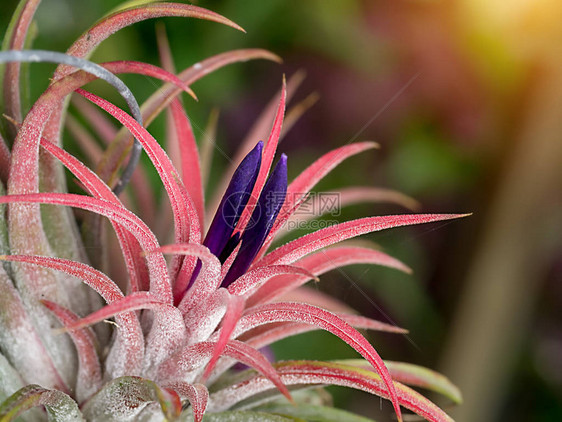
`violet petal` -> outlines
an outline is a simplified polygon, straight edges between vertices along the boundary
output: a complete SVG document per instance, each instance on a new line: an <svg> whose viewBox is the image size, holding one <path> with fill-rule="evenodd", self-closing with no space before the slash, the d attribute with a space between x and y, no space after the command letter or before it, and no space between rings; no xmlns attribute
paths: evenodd
<svg viewBox="0 0 562 422"><path fill-rule="evenodd" d="M249 199L258 175L260 169L263 146L263 142L259 141L252 151L250 151L237 168L222 199L203 243L216 257L220 256L224 248L227 244L231 236Z"/></svg>
<svg viewBox="0 0 562 422"><path fill-rule="evenodd" d="M222 284L225 288L243 274L250 266L255 257L261 248L275 221L285 201L287 186L287 158L285 154L282 154L280 159L270 176L263 189L249 222L241 237L241 245L237 255Z"/></svg>

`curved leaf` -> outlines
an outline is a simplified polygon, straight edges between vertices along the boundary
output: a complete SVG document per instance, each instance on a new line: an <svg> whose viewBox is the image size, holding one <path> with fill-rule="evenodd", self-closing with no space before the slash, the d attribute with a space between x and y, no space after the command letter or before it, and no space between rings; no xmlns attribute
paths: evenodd
<svg viewBox="0 0 562 422"><path fill-rule="evenodd" d="M8 397L18 390L23 387L24 383L20 375L13 367L10 363L2 353L0 353L0 380L2 381L0 385L0 404Z"/></svg>
<svg viewBox="0 0 562 422"><path fill-rule="evenodd" d="M160 387L152 381L138 377L126 376L112 380L108 383L81 407L86 420L94 422L119 422L133 419L148 405L153 402L158 402L162 408L162 412L168 420L174 420L181 414L181 402L176 393Z"/></svg>
<svg viewBox="0 0 562 422"><path fill-rule="evenodd" d="M42 137L41 140L41 146L60 161L79 180L89 193L98 198L112 202L117 205L122 206L121 202L115 194L96 174L77 159L67 152ZM123 253L129 277L130 291L139 291L139 286L148 285L149 281L145 280L146 276L146 266L142 259L140 246L128 232L118 224L111 222L116 234Z"/></svg>
<svg viewBox="0 0 562 422"><path fill-rule="evenodd" d="M7 30L4 36L2 50L21 50L25 46L29 28L36 10L42 0L20 0L17 8L13 15ZM22 85L20 81L21 62L7 63L3 76L4 106L3 113L11 117L18 122L22 120L21 99L21 94L20 90Z"/></svg>
<svg viewBox="0 0 562 422"><path fill-rule="evenodd" d="M94 343L94 333L88 329L70 331L69 334L75 345L78 353L79 363L77 376L76 393L76 399L80 402L88 398L98 390L102 384L101 369ZM63 326L68 326L79 319L76 315L52 302L46 301L42 303L56 316Z"/></svg>
<svg viewBox="0 0 562 422"><path fill-rule="evenodd" d="M207 247L199 244L191 243L179 244L165 245L155 250L147 252L148 255L157 252L168 254L177 254L193 256L201 260L202 266L200 271L194 283L182 299L178 307L182 313L187 313L195 306L199 304L215 291L220 285L221 264L217 257L211 253ZM188 278L184 276L182 285L178 286L179 282L177 279L174 288L177 291L185 292L187 285Z"/></svg>
<svg viewBox="0 0 562 422"><path fill-rule="evenodd" d="M44 406L47 411L49 422L85 422L76 402L66 394L58 390L50 390L37 385L28 385L15 393L0 405L0 421L5 422L12 421L24 412L34 407L40 406Z"/></svg>
<svg viewBox="0 0 562 422"><path fill-rule="evenodd" d="M389 361L385 360L385 363L393 379L394 380L406 385L424 388L441 394L453 401L456 404L462 404L462 395L459 389L445 376L437 372L427 368L409 363ZM363 360L350 359L348 360L339 360L334 362L366 369L370 369L368 363Z"/></svg>
<svg viewBox="0 0 562 422"><path fill-rule="evenodd" d="M182 182L175 168L163 149L147 130L129 115L109 102L83 90L76 91L109 113L129 129L136 139L141 143L156 169L164 186L173 210L175 229L175 243L201 243L201 229L197 212L191 197ZM175 279L183 261L183 257L177 255L172 258L171 271L171 276ZM191 271L196 263L190 259L186 264Z"/></svg>
<svg viewBox="0 0 562 422"><path fill-rule="evenodd" d="M307 332L319 329L319 327L304 323L294 322L284 322L282 323L276 323L258 327L242 337L246 343L258 349L271 344L279 340ZM346 315L338 314L343 320L353 327L359 329L365 329L383 332L402 334L407 333L407 331L399 327L363 317L352 315Z"/></svg>
<svg viewBox="0 0 562 422"><path fill-rule="evenodd" d="M35 103L22 124L12 150L10 176L8 182L8 193L38 192L38 153L40 138L47 121L52 114L54 106L79 86L95 79L94 75L79 71L50 86ZM74 235L73 219L69 216L56 215L53 221L55 226L52 230L57 240L51 245L45 233L38 205L12 204L10 208L10 240L13 252L27 254L52 255L52 248L56 246L62 256L73 255L78 261L80 258L78 240ZM76 312L88 312L90 301L82 285L75 280L66 278L61 280L46 271L40 276L35 272L28 272L22 267L20 276L16 280L22 291L27 291L58 303ZM88 62L88 68L100 69L115 78L111 73L95 64ZM52 177L44 177L48 181L58 180L53 173Z"/></svg>
<svg viewBox="0 0 562 422"><path fill-rule="evenodd" d="M179 176L165 152L154 138L146 130L127 114L120 109L109 102L86 91L80 89L76 91L106 111L126 126L141 143L157 170L167 192L173 209L176 228L176 243L184 243L190 240L193 243L200 243L201 239L201 235L198 217L192 201L187 191L181 182Z"/></svg>
<svg viewBox="0 0 562 422"><path fill-rule="evenodd" d="M374 422L373 420L345 411L331 407L308 404L302 404L294 405L279 403L273 403L271 404L263 405L256 408L255 410L276 414L283 416L289 416L302 418L308 422Z"/></svg>
<svg viewBox="0 0 562 422"><path fill-rule="evenodd" d="M388 398L386 386L379 375L372 371L362 369L352 366L329 362L307 361L290 361L279 363L274 365L286 385L300 387L314 385L337 385L359 389L383 397ZM266 384L262 376L244 380L210 395L209 410L214 411L220 411L231 408L257 394L271 389L271 385ZM415 391L397 382L393 382L400 405L410 410L432 422L454 422L451 418L436 405Z"/></svg>
<svg viewBox="0 0 562 422"><path fill-rule="evenodd" d="M275 61L280 61L279 57L265 50L259 49L244 49L242 50L236 50L216 55L193 65L177 75L184 82L189 85L215 70L220 68L229 64L256 59L263 59ZM120 163L133 142L133 137L125 130L121 130L107 150L96 171L102 179L108 181L110 185ZM147 127L171 102L182 90L171 84L166 84L154 94L143 104L141 108L144 123Z"/></svg>
<svg viewBox="0 0 562 422"><path fill-rule="evenodd" d="M412 215L396 215L376 217L368 217L355 220L349 221L325 228L309 234L288 243L276 249L257 262L254 266L261 266L275 264L290 264L310 253L325 247L363 234L402 226L419 224L460 218L469 214L414 214Z"/></svg>
<svg viewBox="0 0 562 422"><path fill-rule="evenodd" d="M22 299L12 280L1 264L0 266L0 317L0 345L2 351L11 362L24 381L30 382L33 380L47 386L67 390L65 383L62 379L40 336L40 327L36 328L36 323L26 309ZM49 325L51 321L47 320L47 315L42 315L43 319L41 322L43 327ZM9 385L11 381L7 381L5 386ZM25 337L20 333L26 333ZM4 211L0 207L0 212ZM12 382L16 382L15 378Z"/></svg>
<svg viewBox="0 0 562 422"><path fill-rule="evenodd" d="M106 62L99 64L114 74L123 73L133 73L156 78L166 82L170 82L183 90L196 100L198 99L195 94L188 85L174 74L157 66L147 63L136 61L115 61L111 62Z"/></svg>
<svg viewBox="0 0 562 422"><path fill-rule="evenodd" d="M43 203L70 206L87 210L109 218L123 226L134 235L145 250L158 250L159 245L154 235L142 220L126 209L107 201L82 195L58 193L37 193L35 194L9 195L0 197L0 203L29 203L38 204ZM169 283L166 263L161 253L147 255L147 261L151 275L151 289L157 297L166 303L172 303L172 293Z"/></svg>
<svg viewBox="0 0 562 422"><path fill-rule="evenodd" d="M244 31L240 26L220 15L200 7L177 3L171 3L159 2L154 4L149 4L122 10L105 17L87 31L79 38L75 41L71 47L67 50L67 54L79 57L87 57L104 40L114 33L125 27L144 20L162 17L189 17L213 21L227 25L239 30ZM62 67L55 73L55 79L62 77L69 70Z"/></svg>
<svg viewBox="0 0 562 422"><path fill-rule="evenodd" d="M287 199L283 211L279 216L266 241L262 250L265 251L271 243L277 232L304 201L310 190L326 175L338 165L349 157L370 149L378 148L378 144L371 142L360 142L343 146L327 153L318 159L297 176L287 188Z"/></svg>
<svg viewBox="0 0 562 422"><path fill-rule="evenodd" d="M136 310L149 309L159 312L167 308L172 309L177 309L171 305L162 302L155 296L147 292L136 292L118 299L98 310L68 325L62 332L79 329L89 326L122 313Z"/></svg>
<svg viewBox="0 0 562 422"><path fill-rule="evenodd" d="M330 332L344 341L365 358L377 371L383 379L397 416L401 421L401 414L395 389L390 376L382 360L374 348L363 336L340 317L328 311L305 304L297 303L283 303L279 302L255 307L250 309L240 321L235 330L233 338L257 326L274 322L298 322L311 324Z"/></svg>
<svg viewBox="0 0 562 422"><path fill-rule="evenodd" d="M181 381L178 381L167 384L167 387L172 389L178 393L181 397L185 397L189 400L194 419L194 422L201 422L206 409L209 395L207 387L202 384L190 384Z"/></svg>
<svg viewBox="0 0 562 422"><path fill-rule="evenodd" d="M143 344L144 339L140 324L136 315L132 312L125 314L120 314L115 318L119 327L116 338L106 362L108 366L108 372L113 376L120 376L124 373L137 374L140 370L144 352ZM115 283L104 274L83 263L56 258L27 255L5 255L0 257L0 261L22 262L56 270L77 277L101 295L108 304L123 298L123 294ZM46 306L59 317L66 318L60 321L65 325L70 325L77 321L69 317L66 312L58 314L55 312L61 308L50 301L51 305ZM120 368L116 373L115 367Z"/></svg>
<svg viewBox="0 0 562 422"><path fill-rule="evenodd" d="M295 276L305 277L307 280L314 279L318 281L317 277L306 269L297 266L287 265L273 265L269 266L255 268L247 272L232 283L228 287L229 292L236 295L245 295L255 290L272 278L281 275L291 275L291 278L296 278Z"/></svg>
<svg viewBox="0 0 562 422"><path fill-rule="evenodd" d="M303 268L316 276L321 275L331 270L354 264L367 264L380 265L400 270L410 274L412 270L400 261L379 250L359 246L347 245L340 245L333 247L323 249L301 259L295 263L299 267ZM261 288L250 298L249 303L253 305L268 302L298 287L312 279L311 277L301 276L296 277L290 276L283 276L271 280Z"/></svg>
<svg viewBox="0 0 562 422"><path fill-rule="evenodd" d="M270 414L265 412L253 411L234 411L230 412L226 412L210 414L206 414L203 419L203 422L280 422L306 422L299 418Z"/></svg>
<svg viewBox="0 0 562 422"><path fill-rule="evenodd" d="M216 363L225 349L235 327L244 310L245 300L241 297L229 294L227 308L221 324L221 328L218 340L215 346L210 360L209 361L201 378L202 382L207 380Z"/></svg>
<svg viewBox="0 0 562 422"><path fill-rule="evenodd" d="M291 396L287 388L281 381L273 366L261 352L249 346L243 342L235 340L228 341L223 349L222 354L246 365L254 369L260 373L274 385L288 400L292 402ZM167 361L162 364L161 371L163 377L180 378L185 378L191 372L197 372L207 359L211 358L218 343L207 341L190 346L173 356ZM232 365L230 362L226 365L221 367L219 373ZM174 385L173 382L169 385Z"/></svg>

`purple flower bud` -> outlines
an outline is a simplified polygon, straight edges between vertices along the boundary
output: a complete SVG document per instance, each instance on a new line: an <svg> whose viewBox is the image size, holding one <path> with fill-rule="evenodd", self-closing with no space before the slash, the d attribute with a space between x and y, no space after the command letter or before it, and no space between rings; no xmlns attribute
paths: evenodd
<svg viewBox="0 0 562 422"><path fill-rule="evenodd" d="M241 237L241 246L236 257L221 286L226 287L240 276L245 273L261 248L274 223L281 208L285 200L287 188L287 158L285 154L282 154L280 159L270 176L264 187L248 224Z"/></svg>
<svg viewBox="0 0 562 422"><path fill-rule="evenodd" d="M208 247L211 252L218 257L220 257L231 236L249 199L257 178L260 169L263 145L263 141L259 141L252 151L244 158L236 170L224 195L220 203L203 244Z"/></svg>

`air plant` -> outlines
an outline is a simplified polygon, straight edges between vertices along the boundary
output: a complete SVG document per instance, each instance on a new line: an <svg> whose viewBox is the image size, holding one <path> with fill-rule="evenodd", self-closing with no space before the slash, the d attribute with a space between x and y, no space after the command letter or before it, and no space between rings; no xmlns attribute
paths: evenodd
<svg viewBox="0 0 562 422"><path fill-rule="evenodd" d="M279 98L266 109L224 177L219 197L205 211L203 186L210 162L208 146L200 153L189 121L178 95L203 76L227 64L254 59L279 60L274 54L258 49L232 51L214 56L175 74L164 36L159 37L163 67L129 61L96 64L86 60L97 45L118 30L141 20L169 16L193 17L217 22L242 30L238 25L215 13L192 5L145 2L117 10L91 27L64 53L22 50L39 0L22 0L4 39L4 114L9 123L0 142L0 359L0 419L67 421L248 420L365 420L357 416L325 406L306 404L321 385L340 385L366 391L390 400L400 421L402 406L433 422L451 420L444 411L407 385L438 391L458 402L461 396L445 377L418 366L384 361L358 329L405 333L402 328L356 315L344 304L307 289L304 284L335 268L363 262L408 271L407 266L370 245L344 242L363 234L395 227L453 219L461 215L413 214L369 217L332 225L270 250L273 241L282 234L284 225L307 199L307 194L328 173L347 158L376 146L371 141L346 145L322 156L289 184L287 180L287 157L282 153L274 166L287 101L298 83L297 77L282 85ZM355 349L364 360L329 362L307 361L269 362L262 349L279 339L316 329L330 331ZM20 62L49 60L59 63L51 82L25 115L21 112ZM170 220L154 217L155 200L146 185L144 169L136 165L141 146L157 170L172 210ZM166 83L139 108L131 92L115 75L129 71L161 79ZM115 86L126 99L132 115L82 87L98 77ZM146 128L163 109L168 111L173 162ZM343 205L362 199L406 201L403 196L371 188L352 188L341 194ZM60 146L64 123L87 153L90 167ZM69 96L108 147L102 151L79 121L66 114ZM70 172L83 194L68 194L61 164ZM118 132L96 106L108 113L123 126ZM162 246L171 224L174 241ZM103 223L108 220L115 237L108 237ZM115 270L115 262L123 261L125 273ZM234 369L235 363L243 363L248 369ZM105 251L86 256L84 250ZM132 148L128 163L119 171ZM122 259L114 251L117 244Z"/></svg>

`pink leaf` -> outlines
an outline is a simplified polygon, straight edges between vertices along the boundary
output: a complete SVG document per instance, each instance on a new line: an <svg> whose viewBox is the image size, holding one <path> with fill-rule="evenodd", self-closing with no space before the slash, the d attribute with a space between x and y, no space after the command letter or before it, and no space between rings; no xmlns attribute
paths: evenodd
<svg viewBox="0 0 562 422"><path fill-rule="evenodd" d="M171 104L171 109L176 131L176 138L179 144L181 161L182 179L192 199L199 218L199 225L203 227L204 209L203 190L201 176L199 154L196 142L190 122L179 100L175 98Z"/></svg>
<svg viewBox="0 0 562 422"><path fill-rule="evenodd" d="M348 206L360 203L389 203L399 205L413 211L419 210L421 206L419 202L408 196L396 191L382 188L364 187L350 187L346 188L340 188L337 192L327 192L328 195L337 195L337 205L338 210ZM287 233L294 227L297 227L304 222L332 212L334 208L326 207L322 202L323 198L321 194L310 197L294 206L296 212L304 202L308 209L320 210L321 213L297 212L290 217L284 224Z"/></svg>
<svg viewBox="0 0 562 422"><path fill-rule="evenodd" d="M279 99L282 94L282 88L266 106L238 148L234 157L228 168L223 174L216 192L211 201L209 209L212 211L216 210L221 199L238 165L249 152L254 148L256 141L264 139L269 133L271 129L271 121L273 121L279 105ZM286 100L288 102L304 79L304 72L300 71L290 77L286 89L287 93ZM270 57L273 60L281 62L280 58Z"/></svg>
<svg viewBox="0 0 562 422"><path fill-rule="evenodd" d="M56 205L70 206L90 211L106 217L124 227L136 237L144 250L155 250L159 248L158 242L148 227L137 217L129 211L108 201L81 195L58 193L39 193L35 194L0 196L0 203L42 203ZM165 303L172 303L172 294L165 260L161 254L151 254L146 257L150 273L151 291Z"/></svg>
<svg viewBox="0 0 562 422"><path fill-rule="evenodd" d="M176 309L173 306L162 302L156 297L150 293L146 292L136 292L118 299L85 317L65 327L64 332L83 328L94 324L123 313L133 311L144 309L150 309L156 312L170 308Z"/></svg>
<svg viewBox="0 0 562 422"><path fill-rule="evenodd" d="M313 285L311 286L302 286L281 295L276 301L289 302L301 302L310 304L339 314L346 313L355 313L356 311L343 301L319 290Z"/></svg>
<svg viewBox="0 0 562 422"><path fill-rule="evenodd" d="M399 270L408 273L412 273L411 269L400 261L379 250L365 247L341 245L341 246L328 248L306 257L298 261L298 265L308 270L316 275L319 275L331 270L345 266L355 264L368 264L379 265Z"/></svg>
<svg viewBox="0 0 562 422"><path fill-rule="evenodd" d="M189 241L196 243L201 243L201 232L197 212L187 190L179 178L175 169L165 152L148 131L129 115L109 102L83 90L76 91L108 112L126 126L141 144L156 168L167 192L174 215L175 231L175 243L184 243ZM175 256L171 264L171 277L175 279L184 257ZM185 265L193 269L194 263L188 260Z"/></svg>
<svg viewBox="0 0 562 422"><path fill-rule="evenodd" d="M259 326L243 334L239 338L245 343L257 349L270 345L280 340L294 336L303 333L317 330L317 327L306 323L292 322L280 322Z"/></svg>
<svg viewBox="0 0 562 422"><path fill-rule="evenodd" d="M467 214L415 214L413 215L397 215L374 217L370 217L349 221L325 228L304 236L286 244L276 249L257 262L254 266L259 266L275 264L290 264L310 253L325 247L363 234L390 228L447 220L467 216Z"/></svg>
<svg viewBox="0 0 562 422"><path fill-rule="evenodd" d="M178 97L171 101L171 106L167 113L168 121L168 152L171 156L177 168L181 169L183 181L191 197L192 197L199 216L199 224L203 227L204 209L202 178L200 167L199 153L191 125ZM160 58L164 68L170 72L175 72L172 55L163 24L157 27L157 39ZM174 160L174 157L179 157L179 159Z"/></svg>
<svg viewBox="0 0 562 422"><path fill-rule="evenodd" d="M343 161L352 156L373 148L378 148L378 144L371 142L360 142L346 145L342 147L332 150L321 157L303 171L299 175L288 187L288 193L293 194L292 201L296 202L300 199L326 175Z"/></svg>
<svg viewBox="0 0 562 422"><path fill-rule="evenodd" d="M78 87L95 79L95 76L82 72L76 72L51 85L34 104L24 120L13 145L9 178L8 183L8 194L32 193L38 191L38 170L39 142L47 121L56 107L64 97ZM38 205L10 204L10 210L9 229L12 252L17 253L45 255L52 255L51 246L45 234ZM80 294L72 285L66 282L61 283L52 276L44 273L41 277L35 272L25 272L25 286L27 291L34 294L44 294L43 298L52 300L69 308L71 300L64 297L73 294ZM46 182L58 180L58 177L44 178ZM63 236L67 235L59 230L59 235Z"/></svg>
<svg viewBox="0 0 562 422"><path fill-rule="evenodd" d="M111 362L109 370L114 376L120 376L126 374L136 374L140 372L144 351L144 337L138 320L134 312L120 315L115 319L120 328L117 333L117 337L107 362ZM88 285L101 295L107 303L112 303L123 298L123 294L115 283L104 274L89 266L79 262L50 257L26 255L1 255L0 260L27 263L63 272L78 278ZM116 365L120 369L113 369Z"/></svg>
<svg viewBox="0 0 562 422"><path fill-rule="evenodd" d="M173 84L180 88L192 97L197 100L197 98L195 94L188 85L174 74L157 66L142 62L134 61L115 61L111 62L106 62L99 64L111 72L116 74L123 73L133 73L156 78Z"/></svg>
<svg viewBox="0 0 562 422"><path fill-rule="evenodd" d="M285 386L281 381L277 373L271 364L262 353L241 341L231 340L224 346L223 355L234 359L246 365L255 369L269 379L288 400L292 401L290 394ZM185 376L185 373L192 371L198 368L202 360L207 359L212 355L213 351L216 347L216 343L212 342L202 342L189 347L174 356L168 361L163 364L161 369L164 373L181 377Z"/></svg>
<svg viewBox="0 0 562 422"><path fill-rule="evenodd" d="M279 322L303 322L313 325L330 332L343 340L369 361L381 376L386 385L398 418L401 419L397 396L388 371L379 355L364 337L341 318L331 312L305 304L295 303L273 303L251 308L239 322L233 335L234 338L254 327L268 323Z"/></svg>
<svg viewBox="0 0 562 422"><path fill-rule="evenodd" d="M94 343L94 334L90 329L73 330L69 334L75 344L78 354L79 363L76 388L76 397L78 402L82 402L95 393L102 386L101 369ZM54 303L49 301L41 302L57 317L63 326L67 326L77 321L78 317L70 311L65 309Z"/></svg>
<svg viewBox="0 0 562 422"><path fill-rule="evenodd" d="M67 54L83 58L87 57L100 43L114 33L125 27L144 20L162 17L189 17L208 20L218 22L242 31L244 30L240 26L218 14L202 8L195 6L177 3L163 3L147 4L141 6L133 7L117 12L101 20L87 31L67 50ZM58 79L70 71L66 68L61 66L57 71L54 79Z"/></svg>
<svg viewBox="0 0 562 422"><path fill-rule="evenodd" d="M228 291L224 288L220 288L201 301L195 302L190 310L184 314L184 319L186 323L186 327L188 332L188 345L207 340L215 331L224 316L228 304L229 296Z"/></svg>
<svg viewBox="0 0 562 422"><path fill-rule="evenodd" d="M276 364L275 366L285 385L303 385L328 384L344 386L362 390L380 396L388 398L386 383L374 372L357 368L352 366L335 363L310 361L290 361ZM210 396L209 410L214 412L228 409L243 400L270 388L261 377L256 377L224 389ZM451 418L433 403L418 393L397 382L393 383L400 404L432 422L454 422Z"/></svg>
<svg viewBox="0 0 562 422"><path fill-rule="evenodd" d="M10 362L21 376L24 382L28 383L32 381L39 382L43 385L65 391L69 391L57 369L53 360L47 351L47 347L42 341L39 330L36 326L38 322L32 318L37 316L37 312L31 313L25 306L19 292L14 285L14 281L6 272L3 265L0 265L0 310L0 334L0 345L2 349L2 353ZM46 319L44 326L49 323L45 315L40 316ZM27 333L23 337L21 333Z"/></svg>
<svg viewBox="0 0 562 422"><path fill-rule="evenodd" d="M168 195L174 212L174 216L176 227L176 243L183 243L189 240L195 243L199 243L201 239L201 235L197 215L192 202L184 186L179 182L179 178L171 162L164 151L153 137L129 115L114 105L103 99L80 89L76 91L105 110L127 127L131 132L141 143L153 163L161 178Z"/></svg>
<svg viewBox="0 0 562 422"><path fill-rule="evenodd" d="M41 138L41 146L64 164L74 176L76 176L86 189L97 198L106 200L116 204L122 206L121 202L113 192L98 176L82 163L74 157L54 144ZM146 274L145 265L142 260L140 248L134 237L120 226L112 222L124 256L129 275L130 291L138 291L140 286L147 285L149 280L143 280L143 276Z"/></svg>
<svg viewBox="0 0 562 422"><path fill-rule="evenodd" d="M186 278L183 284L176 282L175 291L181 294L176 297L182 299L178 307L183 313L189 312L194 306L199 305L213 292L220 286L220 281L221 264L217 257L210 252L207 247L199 244L174 244L163 246L155 250L147 252L150 254L157 252L168 254L176 254L187 255L199 258L202 262L202 267L194 283L188 292L182 297L185 292L189 279Z"/></svg>
<svg viewBox="0 0 562 422"><path fill-rule="evenodd" d="M8 29L11 29L11 33L7 32L4 39L6 42L6 50L20 50L24 48L28 34L28 30L36 10L42 0L27 0L24 4L22 1L12 19L14 19ZM4 114L9 116L19 123L22 119L20 91L21 84L20 80L21 62L6 63L3 83L4 93L4 106L5 104Z"/></svg>
<svg viewBox="0 0 562 422"><path fill-rule="evenodd" d="M60 271L78 278L82 280L102 296L106 302L110 303L123 297L123 295L118 286L107 276L94 268L82 263L59 258L29 255L1 255L0 261L21 262L35 265Z"/></svg>
<svg viewBox="0 0 562 422"><path fill-rule="evenodd" d="M298 208L299 205L305 200L308 193L320 180L338 165L349 157L370 149L377 148L378 144L371 142L360 142L351 144L338 148L327 153L318 159L303 171L299 175L287 188L287 198L282 210L275 223L262 249L263 252L268 248L277 232L289 218Z"/></svg>
<svg viewBox="0 0 562 422"><path fill-rule="evenodd" d="M379 355L364 337L341 318L330 312L306 304L292 303L273 303L250 309L236 329L234 337L252 327L252 323L261 325L267 322L280 322L284 321L303 322L317 326L337 336L343 340L369 361L381 376L386 386L397 415L400 421L401 417L397 396L388 371Z"/></svg>
<svg viewBox="0 0 562 422"><path fill-rule="evenodd" d="M247 272L236 280L230 285L228 287L229 293L237 295L244 295L254 291L255 290L272 278L281 275L288 274L287 280L288 279L294 278L295 275L304 277L307 279L316 279L315 275L303 268L289 265L273 265L269 266L255 268Z"/></svg>
<svg viewBox="0 0 562 422"><path fill-rule="evenodd" d="M280 61L279 57L265 50L257 49L249 49L245 50L237 50L224 53L214 56L192 66L177 75L182 80L189 85L215 70L232 63L241 62L256 59L264 59L276 61ZM129 134L125 132L120 133L106 153L103 160L98 167L97 172L103 180L108 180L117 169L121 161L123 156L133 143L133 137ZM147 127L171 102L182 90L171 84L166 84L148 99L141 108L144 123Z"/></svg>
<svg viewBox="0 0 562 422"><path fill-rule="evenodd" d="M246 343L258 349L271 344L279 340L303 333L316 330L319 327L308 324L297 322L282 322L270 324L263 326L259 326L244 334L239 338L243 338ZM349 314L338 314L336 315L353 327L359 329L367 329L382 332L401 334L407 333L407 330L401 328L396 326L367 318Z"/></svg>
<svg viewBox="0 0 562 422"><path fill-rule="evenodd" d="M96 107L90 102L80 96L72 96L71 100L71 104L75 106L80 113L84 116L97 136L106 144L108 144L114 139L117 134L117 130L108 117L108 116Z"/></svg>
<svg viewBox="0 0 562 422"><path fill-rule="evenodd" d="M202 383L207 379L224 350L229 340L236 325L244 310L245 301L242 297L230 295L228 301L227 309L222 322L219 338L215 346L210 360L202 376Z"/></svg>
<svg viewBox="0 0 562 422"><path fill-rule="evenodd" d="M365 329L377 331L382 332L394 333L399 334L407 334L408 330L404 329L393 324L390 324L362 316L353 314L338 314L336 315L353 327L360 329Z"/></svg>
<svg viewBox="0 0 562 422"><path fill-rule="evenodd" d="M398 260L378 250L356 246L345 246L341 246L323 249L309 256L304 257L297 262L298 266L303 268L316 276L318 276L334 269L349 265L358 264L369 264L380 265L411 273L411 269ZM269 302L309 281L312 277L297 277L283 276L271 280L253 295L249 302L252 306L258 303L262 303Z"/></svg>
<svg viewBox="0 0 562 422"><path fill-rule="evenodd" d="M201 422L206 409L209 396L208 390L206 386L202 384L191 384L181 381L175 381L165 385L177 392L180 396L185 397L189 400L193 414L194 422Z"/></svg>

